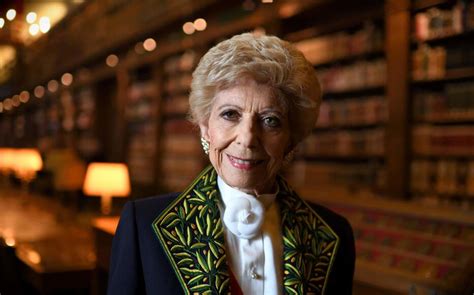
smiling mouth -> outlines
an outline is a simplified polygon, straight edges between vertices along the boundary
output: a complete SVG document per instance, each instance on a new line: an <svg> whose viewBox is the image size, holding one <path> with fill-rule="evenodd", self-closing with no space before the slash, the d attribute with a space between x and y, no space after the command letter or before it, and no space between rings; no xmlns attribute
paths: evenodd
<svg viewBox="0 0 474 295"><path fill-rule="evenodd" d="M232 166L233 166L236 168L244 170L250 170L263 162L263 160L258 160L244 159L238 158L228 155L227 156L228 158Z"/></svg>

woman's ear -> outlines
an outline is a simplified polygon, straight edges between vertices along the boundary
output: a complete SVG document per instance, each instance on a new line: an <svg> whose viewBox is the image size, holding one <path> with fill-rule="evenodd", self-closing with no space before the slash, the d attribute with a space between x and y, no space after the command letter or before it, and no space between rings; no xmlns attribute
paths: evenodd
<svg viewBox="0 0 474 295"><path fill-rule="evenodd" d="M208 120L204 120L199 123L200 133L201 131L201 137L208 141L209 141L208 124Z"/></svg>

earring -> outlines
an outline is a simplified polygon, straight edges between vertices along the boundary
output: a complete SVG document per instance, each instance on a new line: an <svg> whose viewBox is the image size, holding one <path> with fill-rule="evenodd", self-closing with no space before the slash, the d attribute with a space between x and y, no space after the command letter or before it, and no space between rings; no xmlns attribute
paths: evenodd
<svg viewBox="0 0 474 295"><path fill-rule="evenodd" d="M201 144L204 151L207 156L209 153L209 142L207 140L202 137L201 138Z"/></svg>

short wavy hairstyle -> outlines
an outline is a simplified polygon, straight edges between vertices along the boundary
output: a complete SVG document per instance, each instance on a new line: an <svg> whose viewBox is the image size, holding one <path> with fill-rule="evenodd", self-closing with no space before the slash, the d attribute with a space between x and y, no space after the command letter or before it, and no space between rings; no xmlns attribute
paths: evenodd
<svg viewBox="0 0 474 295"><path fill-rule="evenodd" d="M190 120L196 124L203 122L209 118L215 96L221 90L230 88L238 84L239 80L250 78L259 83L268 85L273 89L276 96L282 100L288 111L291 136L291 144L293 148L308 135L314 127L318 116L321 99L321 87L313 67L306 59L302 53L289 43L275 36L257 35L250 33L243 33L221 42L214 46L203 56L194 72L189 100L190 106Z"/></svg>

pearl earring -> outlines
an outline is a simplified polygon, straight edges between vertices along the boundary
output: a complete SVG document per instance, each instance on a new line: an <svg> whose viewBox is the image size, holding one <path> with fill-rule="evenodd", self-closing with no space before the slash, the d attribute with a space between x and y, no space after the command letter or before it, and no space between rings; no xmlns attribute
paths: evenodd
<svg viewBox="0 0 474 295"><path fill-rule="evenodd" d="M209 142L207 140L202 137L201 138L201 144L204 151L207 156L209 153Z"/></svg>

